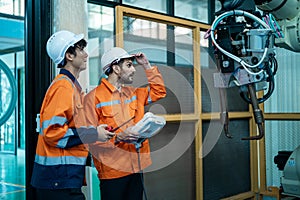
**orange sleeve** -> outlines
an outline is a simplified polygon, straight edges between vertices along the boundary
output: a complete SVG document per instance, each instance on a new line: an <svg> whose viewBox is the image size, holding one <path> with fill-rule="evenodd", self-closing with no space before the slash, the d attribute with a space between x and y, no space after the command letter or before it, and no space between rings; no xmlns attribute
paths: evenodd
<svg viewBox="0 0 300 200"><path fill-rule="evenodd" d="M158 100L165 97L166 95L166 89L164 83L163 78L157 66L153 66L152 68L146 70L146 75L148 79L149 87L147 93L148 91L148 98L146 102L146 104L157 101Z"/></svg>
<svg viewBox="0 0 300 200"><path fill-rule="evenodd" d="M47 93L43 105L41 112L41 123L42 127L41 128L44 139L49 145L58 147L60 145L59 143L63 138L72 133L68 133L69 130L68 123L73 117L73 108L72 104L73 100L73 91L72 87L63 86L61 85L57 86L53 84L50 89Z"/></svg>

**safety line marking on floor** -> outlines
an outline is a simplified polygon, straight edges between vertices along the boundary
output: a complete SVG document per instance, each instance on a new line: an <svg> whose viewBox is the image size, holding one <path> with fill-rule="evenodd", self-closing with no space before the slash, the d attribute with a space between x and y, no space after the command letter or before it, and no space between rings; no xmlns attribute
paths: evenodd
<svg viewBox="0 0 300 200"><path fill-rule="evenodd" d="M12 183L0 182L0 194L8 194L12 193L25 191L25 189L26 187L22 185L14 184Z"/></svg>

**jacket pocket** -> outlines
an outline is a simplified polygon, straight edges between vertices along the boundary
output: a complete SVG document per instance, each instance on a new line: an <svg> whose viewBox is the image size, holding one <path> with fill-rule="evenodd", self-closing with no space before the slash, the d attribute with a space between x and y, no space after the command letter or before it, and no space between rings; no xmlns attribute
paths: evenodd
<svg viewBox="0 0 300 200"><path fill-rule="evenodd" d="M104 106L106 107L102 107L101 111L102 119L100 116L100 119L104 121L107 124L115 124L115 122L117 119L119 115L119 111L120 112L117 107L111 106Z"/></svg>

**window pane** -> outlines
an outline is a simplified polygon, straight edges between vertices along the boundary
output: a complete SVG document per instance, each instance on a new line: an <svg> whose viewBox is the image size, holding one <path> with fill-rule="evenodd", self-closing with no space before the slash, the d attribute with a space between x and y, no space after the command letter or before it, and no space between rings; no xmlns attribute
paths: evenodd
<svg viewBox="0 0 300 200"><path fill-rule="evenodd" d="M25 11L24 4L24 0L1 0L0 3L0 13L4 13L6 14L20 16L24 16L24 9Z"/></svg>
<svg viewBox="0 0 300 200"><path fill-rule="evenodd" d="M9 77L15 78L14 70L16 61L15 58L15 53L8 53L10 54L1 55L0 58L1 62L0 79L1 86L0 87L0 115L1 119L0 136L1 143L0 148L0 152L8 152L15 153L16 143L16 122L15 109L10 107L10 103L15 100L12 98L17 98L16 93L18 91L13 91L13 87L11 86L11 82L9 81ZM7 121L1 121L5 118L7 118ZM10 70L10 72L6 72L6 70Z"/></svg>
<svg viewBox="0 0 300 200"><path fill-rule="evenodd" d="M195 194L196 181L195 170L195 146L194 142L195 132L195 123L174 123L168 122L161 132L150 139L152 165L146 169L144 177L145 177L145 185L148 197L148 199L161 199L184 200L192 200L196 199Z"/></svg>
<svg viewBox="0 0 300 200"><path fill-rule="evenodd" d="M153 0L149 1L141 0L123 0L122 3L125 4L130 5L132 6L141 8L146 9L153 11L161 12L162 13L166 13L167 11L166 4L167 6L167 0Z"/></svg>
<svg viewBox="0 0 300 200"><path fill-rule="evenodd" d="M175 16L182 17L186 19L189 19L201 22L208 23L208 0L188 0L190 1L184 0L175 0Z"/></svg>
<svg viewBox="0 0 300 200"><path fill-rule="evenodd" d="M296 100L299 98L299 89L300 81L299 77L300 71L299 64L300 54L286 50L282 48L276 48L276 56L278 63L278 70L275 76L275 88L273 94L270 99L265 102L265 112L274 112L272 113L280 112L284 113L285 112L289 113L300 112L300 102Z"/></svg>
<svg viewBox="0 0 300 200"><path fill-rule="evenodd" d="M232 120L230 123L229 130L233 136L232 139L227 138L222 131L222 125L217 121L203 122L203 142L202 147L203 157L203 186L204 200L211 200L220 199L237 194L250 191L251 189L250 164L250 145L249 141L241 140L241 138L249 136L249 124L248 120Z"/></svg>
<svg viewBox="0 0 300 200"><path fill-rule="evenodd" d="M100 65L100 61L102 54L110 48L114 46L114 12L113 8L92 4L88 4L88 13L89 17L88 24L88 42L89 64L89 68L90 86L93 87L98 85L99 79L102 73L100 69L101 69Z"/></svg>
<svg viewBox="0 0 300 200"><path fill-rule="evenodd" d="M127 51L134 53L141 51L145 53L152 65L157 65L163 76L167 90L167 97L157 102L163 105L164 110L162 111L155 110L155 113L167 113L171 114L178 113L194 113L194 90L193 51L192 40L191 36L192 30L177 26L171 26L164 24L150 21L127 17L124 17L124 46ZM135 83L135 86L145 85L145 74L142 69L137 68ZM151 104L151 109L155 109L155 104Z"/></svg>
<svg viewBox="0 0 300 200"><path fill-rule="evenodd" d="M25 8L24 9L25 0L0 0L0 13L7 14L0 17L0 25L2 28L0 31L0 58L1 62L0 79L0 116L1 120L0 133L0 152L3 152L17 154L17 148L25 149L25 140L24 105L24 94L25 90L24 83L25 78L24 67L25 63L24 42L24 17L23 19Z"/></svg>

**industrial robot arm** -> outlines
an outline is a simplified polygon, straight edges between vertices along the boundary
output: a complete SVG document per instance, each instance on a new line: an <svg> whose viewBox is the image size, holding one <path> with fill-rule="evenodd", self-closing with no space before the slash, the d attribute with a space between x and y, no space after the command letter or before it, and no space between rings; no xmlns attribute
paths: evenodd
<svg viewBox="0 0 300 200"><path fill-rule="evenodd" d="M264 121L263 114L258 105L264 102L272 95L275 86L274 79L277 69L277 62L275 58L275 46L285 48L296 52L300 51L299 22L299 1L295 0L267 0L263 1L253 0L219 0L222 6L221 10L215 13L216 17L211 27L211 39L213 44L215 57L217 62L217 67L219 72L214 74L215 86L220 88L221 108L221 120L224 125L224 129L226 137L231 137L228 131L228 118L226 98L226 88L232 87L236 86L240 88L240 94L243 99L252 105L255 121L258 127L259 133L258 135L241 139L250 140L261 139L264 135ZM261 98L257 98L256 93L259 91L265 91Z"/></svg>
<svg viewBox="0 0 300 200"><path fill-rule="evenodd" d="M300 28L300 11L299 13L300 6L300 2L297 0L255 0L255 3L258 9L264 13L266 17L270 16L272 22L275 18L278 23L270 23L270 25L276 32L275 45L279 47L284 48L296 52L300 52L300 32L299 34Z"/></svg>
<svg viewBox="0 0 300 200"><path fill-rule="evenodd" d="M241 10L252 13L258 13L262 14L261 18L274 30L275 38L275 46L283 48L296 52L300 52L300 11L299 13L300 6L300 2L297 0L251 0L247 1L243 0L219 0L221 4L222 8L214 14L217 16L226 11L235 10Z"/></svg>

